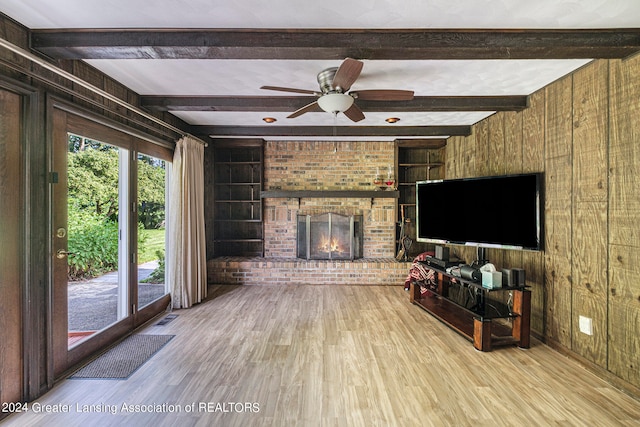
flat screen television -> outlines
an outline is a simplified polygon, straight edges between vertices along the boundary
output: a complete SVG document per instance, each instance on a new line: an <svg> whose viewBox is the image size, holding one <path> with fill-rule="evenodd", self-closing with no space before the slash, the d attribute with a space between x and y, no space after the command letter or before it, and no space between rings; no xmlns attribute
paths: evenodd
<svg viewBox="0 0 640 427"><path fill-rule="evenodd" d="M442 244L453 244L492 248L535 250L543 250L543 175L539 173L483 177L460 179L420 181L416 183L416 241Z"/></svg>

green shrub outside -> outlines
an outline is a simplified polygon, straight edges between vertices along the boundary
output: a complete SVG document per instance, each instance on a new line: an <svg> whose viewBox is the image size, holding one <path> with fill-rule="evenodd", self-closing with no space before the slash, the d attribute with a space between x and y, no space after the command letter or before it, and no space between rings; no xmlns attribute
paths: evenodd
<svg viewBox="0 0 640 427"><path fill-rule="evenodd" d="M164 251L158 250L155 252L158 259L158 265L153 271L146 279L142 280L143 283L148 283L161 284L165 283L165 255Z"/></svg>
<svg viewBox="0 0 640 427"><path fill-rule="evenodd" d="M118 224L102 216L87 210L78 209L75 203L69 203L68 218L68 250L70 254L68 258L69 267L68 272L69 280L78 280L96 277L111 271L118 270ZM144 233L138 233L138 246L144 245ZM143 227L139 225L139 229Z"/></svg>
<svg viewBox="0 0 640 427"><path fill-rule="evenodd" d="M118 148L79 136L69 134L68 172L68 250L70 254L68 258L68 272L69 280L78 280L92 278L118 269L118 224L119 208L118 204L119 158ZM159 243L156 237L148 238L145 231L164 227L165 163L146 155L138 155L138 254L147 255L154 252ZM161 271L156 274L164 276L164 254L162 254ZM144 245L149 238L149 248ZM164 235L160 241L164 247Z"/></svg>

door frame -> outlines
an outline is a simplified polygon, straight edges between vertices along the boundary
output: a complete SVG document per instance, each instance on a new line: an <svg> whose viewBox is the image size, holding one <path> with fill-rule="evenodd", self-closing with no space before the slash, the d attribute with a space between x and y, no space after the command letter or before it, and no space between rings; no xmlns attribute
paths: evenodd
<svg viewBox="0 0 640 427"><path fill-rule="evenodd" d="M66 238L56 238L56 230L61 227L66 228L66 207L67 189L52 182L49 187L49 225L50 292L48 340L49 344L48 371L50 380L54 381L62 377L87 358L121 339L140 326L164 311L170 303L171 298L169 293L140 310L137 309L137 286L131 285L137 281L137 263L136 226L129 227L128 268L129 273L127 287L129 294L129 305L126 309L127 316L88 338L80 344L68 349L67 292L66 286L54 286L64 274L66 282L67 268L67 259L56 259L56 251L62 246L67 247ZM130 159L135 158L140 148L155 155L160 155L168 161L172 158L173 151L168 143L151 137L126 126L95 115L51 96L47 103L47 129L48 145L51 149L49 164L50 181L56 181L66 182L66 167L68 147L68 133L72 133L108 143L129 150ZM130 203L127 209L131 224L135 224L138 219L134 203ZM134 196L137 183L135 171L131 171L129 183L129 194ZM57 218L65 218L64 224L56 224ZM64 172L55 169L59 165L65 165ZM65 203L54 203L62 197Z"/></svg>

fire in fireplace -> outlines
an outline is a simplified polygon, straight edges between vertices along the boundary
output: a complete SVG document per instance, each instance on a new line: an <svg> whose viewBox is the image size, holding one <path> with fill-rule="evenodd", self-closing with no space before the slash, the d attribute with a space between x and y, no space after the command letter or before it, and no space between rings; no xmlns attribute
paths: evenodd
<svg viewBox="0 0 640 427"><path fill-rule="evenodd" d="M325 213L318 215L298 215L297 222L297 258L322 260L353 259L362 258L362 242L363 238L362 215L347 216L334 213Z"/></svg>

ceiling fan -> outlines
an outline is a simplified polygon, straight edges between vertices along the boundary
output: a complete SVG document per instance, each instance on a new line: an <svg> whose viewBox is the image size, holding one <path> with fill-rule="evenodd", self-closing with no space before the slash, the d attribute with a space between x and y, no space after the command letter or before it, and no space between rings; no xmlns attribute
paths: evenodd
<svg viewBox="0 0 640 427"><path fill-rule="evenodd" d="M335 114L342 112L351 120L357 122L365 118L361 109L354 102L356 98L369 101L403 101L412 100L415 92L406 90L363 90L348 92L352 85L358 78L364 65L362 61L346 58L339 67L328 68L318 73L317 78L321 92L309 90L272 86L262 86L260 89L316 95L317 100L293 112L286 118L294 118L308 112L316 112L325 111Z"/></svg>

